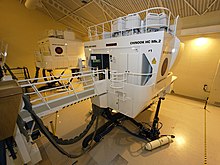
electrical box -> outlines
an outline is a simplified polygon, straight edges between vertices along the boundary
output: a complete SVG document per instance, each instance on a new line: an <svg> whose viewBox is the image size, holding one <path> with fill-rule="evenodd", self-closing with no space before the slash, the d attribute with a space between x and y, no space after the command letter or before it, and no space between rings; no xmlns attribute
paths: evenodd
<svg viewBox="0 0 220 165"><path fill-rule="evenodd" d="M17 118L20 108L21 110L22 93L22 88L18 86L17 82L13 80L9 80L11 81L0 81L0 125L0 141L5 139L11 136L13 136Z"/></svg>

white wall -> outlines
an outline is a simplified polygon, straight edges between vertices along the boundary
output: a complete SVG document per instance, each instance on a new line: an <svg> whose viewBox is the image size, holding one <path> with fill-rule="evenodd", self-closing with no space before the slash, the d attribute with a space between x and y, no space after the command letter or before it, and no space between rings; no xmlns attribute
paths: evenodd
<svg viewBox="0 0 220 165"><path fill-rule="evenodd" d="M19 67L27 66L31 73L33 78L35 67L35 60L34 51L36 50L36 46L37 42L44 32L49 29L66 29L63 25L56 22L46 15L36 10L29 10L23 5L19 3L19 0L0 0L0 21L1 19L0 28L0 40L3 40L9 44L8 49L8 57L6 62L9 66L14 67Z"/></svg>
<svg viewBox="0 0 220 165"><path fill-rule="evenodd" d="M212 85L211 92L209 96L209 103L214 104L218 106L220 106L220 59L219 62L216 72L214 80Z"/></svg>
<svg viewBox="0 0 220 165"><path fill-rule="evenodd" d="M209 86L208 90L211 90L212 85L218 62L220 58L220 45L219 47L220 39L220 32L212 33L188 35L189 36L179 36L180 40L184 45L184 49L181 50L179 56L175 65L173 69L174 74L178 76L178 78L174 85L174 92L178 94L205 100L210 94L203 92L203 85L206 84ZM205 15L199 16L196 15L180 19L180 27L178 28L186 29L190 30L191 28L206 27L211 26L220 25L220 18L219 20L220 11L216 11L214 12L206 13ZM205 43L199 46L198 43L198 38L202 38ZM181 34L180 32L177 34Z"/></svg>
<svg viewBox="0 0 220 165"><path fill-rule="evenodd" d="M210 34L195 36L189 36L179 37L184 44L184 50L181 51L179 58L173 69L174 74L178 76L178 80L174 83L174 91L179 94L196 98L200 99L204 99L208 96L203 90L203 84L207 84L210 90L212 85L218 62L220 58L220 45L219 47L220 39L220 33ZM204 44L199 45L199 38L202 38Z"/></svg>

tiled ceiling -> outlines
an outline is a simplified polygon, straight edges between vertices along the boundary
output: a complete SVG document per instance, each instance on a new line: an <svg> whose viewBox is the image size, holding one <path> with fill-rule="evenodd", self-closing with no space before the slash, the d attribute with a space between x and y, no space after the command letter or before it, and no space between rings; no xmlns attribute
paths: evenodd
<svg viewBox="0 0 220 165"><path fill-rule="evenodd" d="M212 11L220 10L220 0L87 0L89 3L82 3L82 0L41 0L41 7L36 8L43 12L58 22L59 22L74 30L74 31L83 35L87 35L87 27L91 25L103 22L131 13L140 11L148 8L162 6L170 9L175 16L179 15L181 17L186 17L194 15L202 15Z"/></svg>

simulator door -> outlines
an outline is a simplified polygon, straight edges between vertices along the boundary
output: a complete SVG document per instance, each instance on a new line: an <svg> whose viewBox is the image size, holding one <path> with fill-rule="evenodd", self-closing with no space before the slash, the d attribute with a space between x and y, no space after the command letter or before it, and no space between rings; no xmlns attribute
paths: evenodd
<svg viewBox="0 0 220 165"><path fill-rule="evenodd" d="M109 54L91 54L90 60L91 62L91 67L100 69L110 69L109 60Z"/></svg>

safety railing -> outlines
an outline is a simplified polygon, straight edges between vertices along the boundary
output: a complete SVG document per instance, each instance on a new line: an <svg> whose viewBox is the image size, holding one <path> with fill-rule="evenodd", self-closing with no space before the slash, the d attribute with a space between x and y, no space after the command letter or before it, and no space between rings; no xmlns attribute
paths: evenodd
<svg viewBox="0 0 220 165"><path fill-rule="evenodd" d="M127 36L137 34L141 34L145 33L158 31L163 30L174 35L176 34L176 29L177 23L179 16L175 17L171 12L169 9L162 7L155 7L149 9L134 13L108 21L92 26L91 25L88 29L88 36L90 40L95 40L111 38L122 36Z"/></svg>
<svg viewBox="0 0 220 165"><path fill-rule="evenodd" d="M40 116L44 116L51 113L55 112L63 107L76 103L94 96L96 96L96 92L94 83L99 80L98 74L99 75L101 74L106 75L105 70L94 70L96 71L91 71L79 72L67 75L63 75L58 79L55 78L55 76L51 76L31 79L19 80L18 82L21 87L26 89L24 94L29 96L33 109ZM26 112L21 112L23 119L29 116ZM106 78L108 77L103 77Z"/></svg>
<svg viewBox="0 0 220 165"><path fill-rule="evenodd" d="M27 67L15 67L17 68L4 68L5 71L5 75L10 75L9 69L10 69L10 70L18 80L29 79L30 77L29 71Z"/></svg>
<svg viewBox="0 0 220 165"><path fill-rule="evenodd" d="M113 89L123 89L126 83L137 85L143 86L146 85L153 85L151 84L147 84L151 77L155 79L155 77L156 73L142 73L126 72L120 73L116 71L111 71L110 74L111 75L110 80L110 87Z"/></svg>
<svg viewBox="0 0 220 165"><path fill-rule="evenodd" d="M129 72L119 73L115 71L111 71L105 70L90 70L92 71L79 72L67 75L63 75L58 79L54 76L43 77L30 79L20 80L17 81L21 87L25 89L25 93L24 94L29 96L32 106L33 110L41 117L50 114L70 105L87 99L93 97L97 95L97 91L98 86L95 85L95 82L105 79L109 79L110 74L110 88L114 89L114 91L118 91L123 92L126 83L129 84L139 85L143 86L144 84L139 82L144 82L146 84L151 77L155 77L155 73L135 73ZM21 117L27 121L30 120L30 116L27 111L21 109ZM143 77L146 79L143 81Z"/></svg>
<svg viewBox="0 0 220 165"><path fill-rule="evenodd" d="M110 86L111 88L116 89L120 89L124 88L124 84L126 81L126 74L124 73L118 73L113 71L109 74L111 74L110 83L111 81Z"/></svg>

